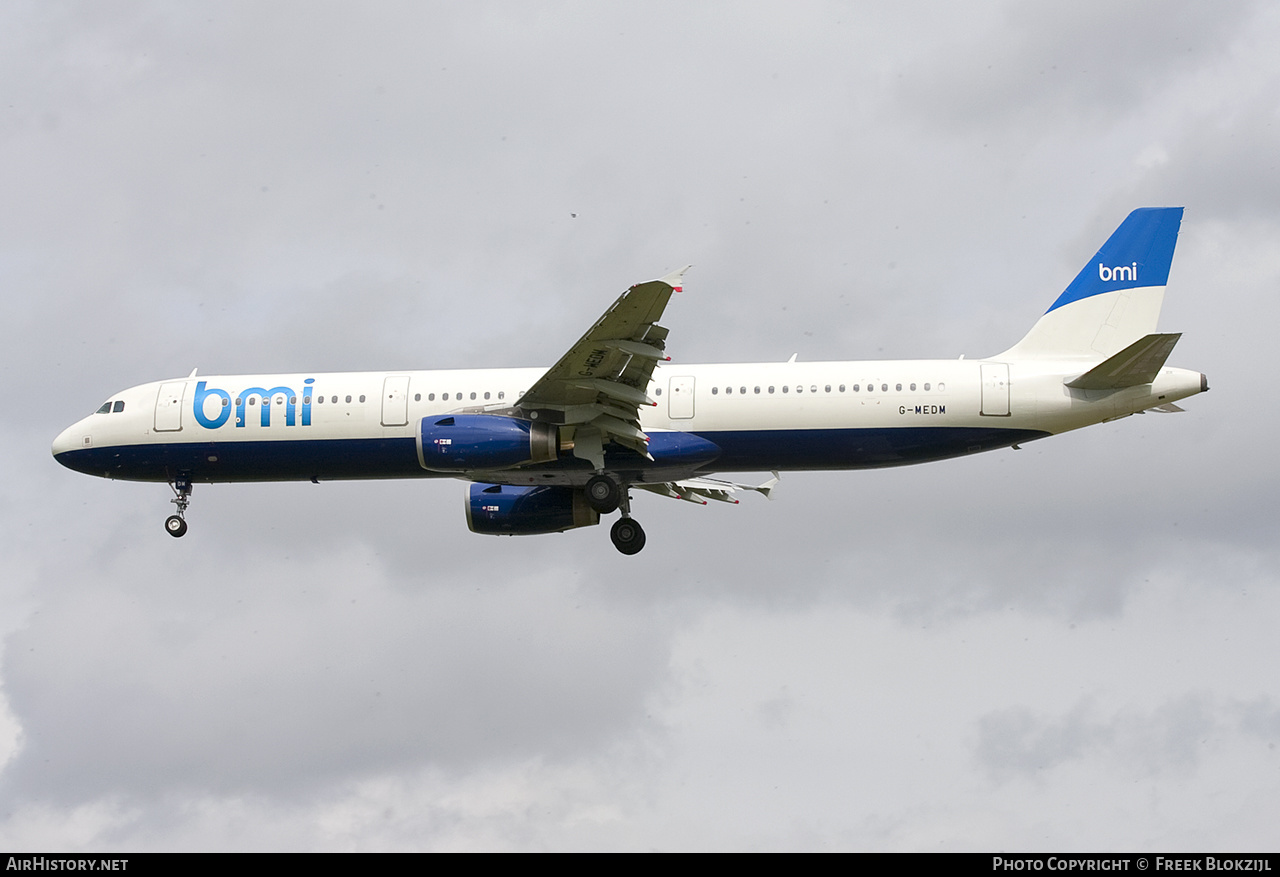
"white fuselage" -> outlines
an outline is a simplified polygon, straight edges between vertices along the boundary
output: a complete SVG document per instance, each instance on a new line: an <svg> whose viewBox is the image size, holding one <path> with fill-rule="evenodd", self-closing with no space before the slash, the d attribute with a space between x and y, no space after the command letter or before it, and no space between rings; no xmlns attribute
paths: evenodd
<svg viewBox="0 0 1280 877"><path fill-rule="evenodd" d="M1166 366L1153 383L1111 391L1070 390L1063 382L1085 370L1076 363L1048 361L914 360L908 361L747 363L690 365L661 364L647 392L657 404L640 408L647 433L685 432L706 438L723 448L719 458L697 468L701 472L871 468L947 458L1059 433L1177 401L1203 390L1202 374ZM66 429L54 443L54 454L69 466L92 474L134 480L171 481L183 471L194 481L283 480L314 478L432 477L411 451L422 419L464 410L497 412L512 405L545 372L544 368L267 375L197 376L139 385L117 394L101 410ZM510 483L534 483L532 466L513 471ZM562 471L549 483L577 483L581 474Z"/></svg>

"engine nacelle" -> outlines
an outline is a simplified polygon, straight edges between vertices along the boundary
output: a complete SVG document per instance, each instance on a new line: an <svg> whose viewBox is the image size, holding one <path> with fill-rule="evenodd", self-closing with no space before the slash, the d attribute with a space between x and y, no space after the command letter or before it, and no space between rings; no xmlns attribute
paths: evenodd
<svg viewBox="0 0 1280 877"><path fill-rule="evenodd" d="M427 470L445 472L499 470L527 464L554 461L558 454L558 430L555 425L521 420L505 416L478 414L460 414L423 418L419 423L417 449L420 465Z"/></svg>
<svg viewBox="0 0 1280 877"><path fill-rule="evenodd" d="M548 485L527 487L504 485L471 484L467 498L466 511L468 527L474 533L501 535L528 535L558 532L599 523L599 514L588 506L583 490L569 487Z"/></svg>

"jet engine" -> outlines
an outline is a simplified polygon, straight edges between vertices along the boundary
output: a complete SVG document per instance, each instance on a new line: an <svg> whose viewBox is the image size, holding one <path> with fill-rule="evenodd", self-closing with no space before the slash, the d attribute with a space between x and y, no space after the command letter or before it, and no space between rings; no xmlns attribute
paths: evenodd
<svg viewBox="0 0 1280 877"><path fill-rule="evenodd" d="M420 466L431 471L456 472L503 469L527 464L554 461L558 454L558 430L555 425L521 420L505 416L478 414L460 414L423 418L420 422L417 446Z"/></svg>
<svg viewBox="0 0 1280 877"><path fill-rule="evenodd" d="M548 485L526 487L503 485L471 484L467 498L466 511L468 527L474 533L501 535L527 535L557 532L599 524L599 514L589 507L583 490L569 487Z"/></svg>

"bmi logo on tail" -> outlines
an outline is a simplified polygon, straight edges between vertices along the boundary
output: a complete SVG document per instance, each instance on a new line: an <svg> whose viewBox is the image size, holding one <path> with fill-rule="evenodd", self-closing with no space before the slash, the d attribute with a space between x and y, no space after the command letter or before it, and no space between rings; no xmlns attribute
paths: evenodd
<svg viewBox="0 0 1280 877"><path fill-rule="evenodd" d="M1125 266L1109 267L1099 263L1098 267L1099 277L1100 281L1125 281L1136 282L1137 278L1137 263L1135 262L1130 266Z"/></svg>

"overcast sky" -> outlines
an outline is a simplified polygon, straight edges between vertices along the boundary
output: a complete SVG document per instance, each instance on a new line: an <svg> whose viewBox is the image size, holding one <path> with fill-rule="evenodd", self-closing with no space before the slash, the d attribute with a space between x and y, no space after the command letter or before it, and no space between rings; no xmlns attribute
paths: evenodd
<svg viewBox="0 0 1280 877"><path fill-rule="evenodd" d="M0 847L45 850L431 850L696 849L1248 851L1280 848L1279 423L1267 378L1280 316L1280 9L1268 2L666 3L39 3L0 6L0 391L0 555ZM703 508L644 494L634 504L649 546L633 559L616 553L604 526L544 537L489 538L467 532L459 481L196 486L186 539L165 536L168 487L93 479L58 467L48 449L58 432L124 387L184 374L551 365L626 286L695 264L666 313L670 352L681 362L988 356L1015 342L1133 207L1186 206L1160 328L1184 333L1170 364L1207 372L1213 392L1187 400L1184 415L1146 414L1011 450L894 471L786 474L775 497Z"/></svg>

